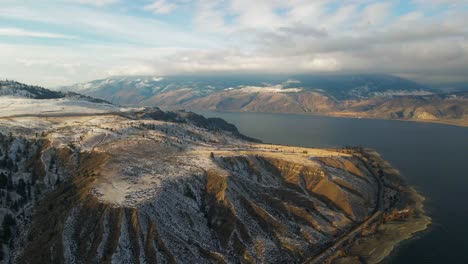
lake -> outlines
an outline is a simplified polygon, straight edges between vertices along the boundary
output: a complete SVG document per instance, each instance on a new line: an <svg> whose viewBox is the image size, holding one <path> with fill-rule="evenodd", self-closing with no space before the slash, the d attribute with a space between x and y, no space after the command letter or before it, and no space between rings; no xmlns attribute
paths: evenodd
<svg viewBox="0 0 468 264"><path fill-rule="evenodd" d="M208 117L220 117L236 125L242 133L269 143L286 144L310 147L341 147L347 145L369 147L375 149L396 168L400 171L409 184L413 186L426 198L425 207L433 222L429 229L416 237L403 243L385 262L392 263L468 263L468 128L436 124L383 120L340 118L302 115L246 113L228 113L198 112Z"/></svg>

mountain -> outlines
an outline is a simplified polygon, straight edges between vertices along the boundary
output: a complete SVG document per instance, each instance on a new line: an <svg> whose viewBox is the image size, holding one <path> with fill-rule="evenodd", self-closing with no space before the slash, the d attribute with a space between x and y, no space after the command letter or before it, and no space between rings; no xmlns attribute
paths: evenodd
<svg viewBox="0 0 468 264"><path fill-rule="evenodd" d="M149 105L163 99L171 99L173 103L181 104L196 99L227 91L257 91L263 88L269 88L270 92L284 93L293 92L315 92L337 100L342 100L368 98L379 95L406 94L422 93L426 94L432 92L430 88L408 80L390 75L363 74L361 75L293 75L289 76L283 75L272 76L244 75L208 76L129 77L117 77L94 81L60 88L64 91L73 91L108 100L114 103L124 105Z"/></svg>
<svg viewBox="0 0 468 264"><path fill-rule="evenodd" d="M447 93L464 92L468 91L468 83L464 82L451 82L453 83L449 83L437 84L433 85L433 89L434 89L440 93Z"/></svg>
<svg viewBox="0 0 468 264"><path fill-rule="evenodd" d="M72 92L66 92L54 91L46 89L42 87L36 86L32 86L21 83L14 81L4 80L0 80L0 96L6 96L18 98L43 99L55 99L72 98L98 103L109 103L104 100L100 99L96 99L91 97Z"/></svg>
<svg viewBox="0 0 468 264"><path fill-rule="evenodd" d="M436 94L420 96L396 96L389 99L376 98L355 102L351 102L344 108L348 113L352 113L366 117L396 119L413 120L451 123L461 125L468 125L468 92L457 92L446 94Z"/></svg>
<svg viewBox="0 0 468 264"><path fill-rule="evenodd" d="M320 149L264 144L240 134L234 126L220 119L211 119L186 111L168 112L152 107L128 108L100 102L91 102L80 98L54 98L54 92L23 85L21 89L0 97L0 192L1 217L0 256L4 263L293 263L307 261L318 263L366 258L387 249L372 247L372 252L344 253L358 236L364 240L376 234L377 227L388 221L399 227L406 221L390 222L395 219L423 219L416 193L400 179L397 172L375 152L360 148Z"/></svg>
<svg viewBox="0 0 468 264"><path fill-rule="evenodd" d="M179 76L157 77L117 77L61 88L65 91L75 91L123 105L140 106L156 106L166 109L176 109L243 112L292 113L305 113L336 116L397 119L449 123L459 125L468 125L468 100L462 91L458 92L444 93L406 79L388 75L364 75L325 75L263 76L248 75L242 76Z"/></svg>

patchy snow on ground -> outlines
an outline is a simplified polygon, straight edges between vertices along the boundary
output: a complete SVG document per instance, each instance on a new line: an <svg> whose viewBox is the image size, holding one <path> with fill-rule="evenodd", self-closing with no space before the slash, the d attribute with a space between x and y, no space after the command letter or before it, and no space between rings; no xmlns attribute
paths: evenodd
<svg viewBox="0 0 468 264"><path fill-rule="evenodd" d="M50 115L54 114L63 115L80 113L78 114L95 114L120 111L120 107L111 104L95 103L83 100L65 99L51 99L43 100L20 98L8 97L0 96L0 117L5 117L23 115Z"/></svg>
<svg viewBox="0 0 468 264"><path fill-rule="evenodd" d="M277 85L267 86L261 87L263 86L245 86L237 88L231 88L225 89L228 91L239 91L247 93L295 93L303 91L303 89L301 88L285 88L283 84L279 84Z"/></svg>

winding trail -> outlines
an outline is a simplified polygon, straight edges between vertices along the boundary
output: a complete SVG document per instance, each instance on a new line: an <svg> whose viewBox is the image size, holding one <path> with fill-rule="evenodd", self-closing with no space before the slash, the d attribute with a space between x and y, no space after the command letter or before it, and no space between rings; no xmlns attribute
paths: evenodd
<svg viewBox="0 0 468 264"><path fill-rule="evenodd" d="M0 108L1 109L5 109L12 105L14 103L11 103L5 106L1 107Z"/></svg>
<svg viewBox="0 0 468 264"><path fill-rule="evenodd" d="M383 183L380 177L376 175L366 162L359 158L366 168L376 180L378 184L378 189L377 204L372 214L365 220L346 234L344 235L332 245L323 251L319 254L303 262L309 264L319 264L323 263L332 256L340 249L349 241L357 237L366 227L377 219L382 215L383 211L383 203L384 191Z"/></svg>
<svg viewBox="0 0 468 264"><path fill-rule="evenodd" d="M101 140L96 144L92 147L91 152L94 152L96 148L100 145L107 139L108 135L108 133L105 133Z"/></svg>

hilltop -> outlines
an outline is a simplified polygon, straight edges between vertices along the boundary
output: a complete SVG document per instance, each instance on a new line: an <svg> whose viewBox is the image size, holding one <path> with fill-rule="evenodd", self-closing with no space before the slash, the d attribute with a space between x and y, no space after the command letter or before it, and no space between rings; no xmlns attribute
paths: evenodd
<svg viewBox="0 0 468 264"><path fill-rule="evenodd" d="M105 103L110 104L106 100L98 99L72 92L66 92L54 91L38 86L34 86L28 85L14 81L8 80L0 80L0 96L7 97L17 98L40 99L63 99L67 98L72 99L76 99L96 103Z"/></svg>

